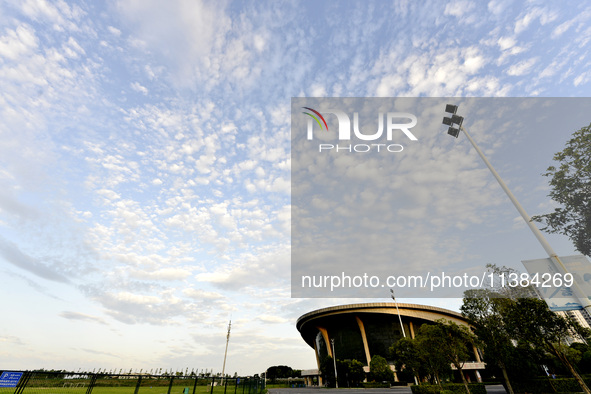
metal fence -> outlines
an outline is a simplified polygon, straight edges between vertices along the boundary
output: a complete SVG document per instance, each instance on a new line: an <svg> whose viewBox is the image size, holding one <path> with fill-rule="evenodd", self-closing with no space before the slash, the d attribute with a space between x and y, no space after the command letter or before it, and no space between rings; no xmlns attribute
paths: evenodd
<svg viewBox="0 0 591 394"><path fill-rule="evenodd" d="M114 374L35 371L0 371L0 394L261 394L265 388L265 383L263 379L256 377L238 377L228 378L205 376L179 376L136 374Z"/></svg>

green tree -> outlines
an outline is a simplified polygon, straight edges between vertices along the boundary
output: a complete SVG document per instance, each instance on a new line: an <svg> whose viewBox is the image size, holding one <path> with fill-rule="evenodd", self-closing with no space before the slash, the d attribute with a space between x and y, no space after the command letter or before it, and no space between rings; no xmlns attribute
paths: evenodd
<svg viewBox="0 0 591 394"><path fill-rule="evenodd" d="M332 356L326 356L321 360L320 365L320 372L324 378L325 384L331 387L335 385L335 377L334 362Z"/></svg>
<svg viewBox="0 0 591 394"><path fill-rule="evenodd" d="M273 382L277 379L282 378L296 377L297 373L291 367L283 365L276 366L272 366L267 369L266 374L267 378Z"/></svg>
<svg viewBox="0 0 591 394"><path fill-rule="evenodd" d="M467 317L472 325L475 334L484 352L485 361L489 364L494 364L500 369L506 384L509 394L513 394L514 392L509 379L508 366L510 359L515 352L515 348L506 330L505 323L502 312L503 306L508 300L503 298L499 298L497 293L488 289L467 290L464 295L463 304L460 309L463 315Z"/></svg>
<svg viewBox="0 0 591 394"><path fill-rule="evenodd" d="M576 322L565 319L550 310L544 301L533 298L521 298L506 304L503 309L506 327L512 337L523 341L534 347L545 351L557 358L568 370L574 377L584 392L590 394L590 390L572 364L577 361L569 358L578 356L571 350L581 353L564 345L573 331L582 331Z"/></svg>
<svg viewBox="0 0 591 394"><path fill-rule="evenodd" d="M365 372L363 368L364 364L354 359L352 360L337 360L337 374L339 385L339 387L358 387L365 378Z"/></svg>
<svg viewBox="0 0 591 394"><path fill-rule="evenodd" d="M341 360L337 359L336 361L337 373L337 380L339 384L339 387L349 387L348 373L349 371L349 362L345 360Z"/></svg>
<svg viewBox="0 0 591 394"><path fill-rule="evenodd" d="M430 381L437 384L441 387L441 384L446 376L450 376L452 373L451 365L444 354L438 350L434 344L429 342L428 337L421 336L417 336L418 343L419 355L428 374L432 377ZM424 331L425 333L430 325L426 325Z"/></svg>
<svg viewBox="0 0 591 394"><path fill-rule="evenodd" d="M364 364L356 360L342 360L336 359L337 376L339 387L357 387L365 378ZM327 385L331 387L335 386L334 362L332 356L327 356L320 362L320 371Z"/></svg>
<svg viewBox="0 0 591 394"><path fill-rule="evenodd" d="M390 353L395 362L395 367L398 372L400 380L401 373L407 373L420 382L420 368L421 370L423 360L420 356L417 346L417 341L405 337L398 340L390 349Z"/></svg>
<svg viewBox="0 0 591 394"><path fill-rule="evenodd" d="M363 363L357 360L353 359L350 363L349 368L349 380L353 386L357 387L365 380L366 376Z"/></svg>
<svg viewBox="0 0 591 394"><path fill-rule="evenodd" d="M591 256L591 124L575 132L562 151L555 154L553 159L559 163L558 167L550 166L543 175L551 178L549 182L552 189L549 195L553 200L559 203L562 207L556 208L554 212L533 217L532 219L539 222L545 222L544 231L566 235L574 242L576 249L584 255Z"/></svg>
<svg viewBox="0 0 591 394"><path fill-rule="evenodd" d="M570 345L570 347L580 352L580 358L576 365L580 373L584 374L588 374L591 370L591 347L585 343L575 342Z"/></svg>
<svg viewBox="0 0 591 394"><path fill-rule="evenodd" d="M436 325L424 324L419 329L416 337L418 356L422 363L422 367L432 378L431 380L437 384L442 388L443 377L451 374L452 370L451 369L450 363L440 346L440 339L432 340L442 334Z"/></svg>
<svg viewBox="0 0 591 394"><path fill-rule="evenodd" d="M422 381L421 376L427 377L429 381L438 385L443 390L442 383L443 377L451 374L450 361L443 349L442 342L444 341L442 329L437 325L429 324L424 324L420 328L415 339L403 338L396 342L390 349L390 353L395 361L395 366L399 374L410 373L411 379L416 378L416 381Z"/></svg>
<svg viewBox="0 0 591 394"><path fill-rule="evenodd" d="M591 350L586 350L586 351L582 353L582 356L578 366L582 373L587 373L585 374L591 373Z"/></svg>
<svg viewBox="0 0 591 394"><path fill-rule="evenodd" d="M386 359L378 355L374 355L370 362L370 370L369 379L373 381L380 382L392 382L394 379L394 374L389 365Z"/></svg>
<svg viewBox="0 0 591 394"><path fill-rule="evenodd" d="M441 319L436 321L436 325L423 325L419 330L417 337L421 339L420 347L424 347L429 350L435 359L447 361L448 365L451 364L458 370L467 393L470 393L469 387L463 372L463 367L464 363L469 357L469 345L473 343L474 337L467 327L459 325L453 322Z"/></svg>

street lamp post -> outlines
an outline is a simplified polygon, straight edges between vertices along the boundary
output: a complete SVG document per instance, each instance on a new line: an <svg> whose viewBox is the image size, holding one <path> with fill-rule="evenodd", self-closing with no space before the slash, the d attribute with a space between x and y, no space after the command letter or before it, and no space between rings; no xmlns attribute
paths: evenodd
<svg viewBox="0 0 591 394"><path fill-rule="evenodd" d="M539 229L535 226L530 217L521 205L481 150L465 128L462 125L464 118L457 114L458 105L447 104L445 110L450 116L444 117L442 123L448 126L448 134L458 139L460 131L464 133L472 145L509 198L552 261L566 273L569 271L566 268L545 238ZM580 288L576 282L572 284L578 299L582 306L587 312L591 312L591 302Z"/></svg>
<svg viewBox="0 0 591 394"><path fill-rule="evenodd" d="M335 351L334 338L333 338L329 341L331 341L333 357L334 368L335 376L335 387L338 388L337 368L336 365L336 355Z"/></svg>
<svg viewBox="0 0 591 394"><path fill-rule="evenodd" d="M405 331L402 322L401 317L398 306L398 303L395 297L393 289L390 289L391 294L391 298L394 300L397 312L399 319L400 324L402 332L404 338L406 338Z"/></svg>
<svg viewBox="0 0 591 394"><path fill-rule="evenodd" d="M406 338L406 336L404 328L402 322L401 317L398 306L398 303L395 297L394 290L392 289L390 289L391 294L391 298L394 300L397 311L402 332L404 338ZM419 385L418 384L418 381L416 376L414 376L415 384Z"/></svg>

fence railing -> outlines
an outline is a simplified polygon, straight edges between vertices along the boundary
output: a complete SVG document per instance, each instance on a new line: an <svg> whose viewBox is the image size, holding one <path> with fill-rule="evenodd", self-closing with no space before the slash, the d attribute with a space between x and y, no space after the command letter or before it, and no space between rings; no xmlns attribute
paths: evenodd
<svg viewBox="0 0 591 394"><path fill-rule="evenodd" d="M265 387L264 379L256 377L230 377L226 378L206 376L183 376L136 374L117 374L34 371L8 371L0 370L0 394L261 394Z"/></svg>

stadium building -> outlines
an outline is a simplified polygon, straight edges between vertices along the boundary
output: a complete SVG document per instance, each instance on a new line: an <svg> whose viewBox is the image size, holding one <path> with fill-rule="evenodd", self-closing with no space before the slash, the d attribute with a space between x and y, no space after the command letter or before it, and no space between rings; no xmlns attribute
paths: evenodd
<svg viewBox="0 0 591 394"><path fill-rule="evenodd" d="M321 362L327 355L334 358L333 351L338 360L357 360L363 363L365 371L369 373L369 364L372 356L379 355L385 358L390 364L391 369L396 373L393 362L388 350L396 341L404 336L414 338L421 325L428 324L440 319L445 319L467 327L467 321L461 314L441 308L423 305L399 303L366 303L335 306L316 310L305 314L297 320L296 327L308 345L314 349L319 371ZM478 350L474 347L470 359L465 362L463 369L468 381L481 381L480 373L485 367ZM313 371L304 377L308 385L312 384ZM316 372L318 385L323 386L322 377Z"/></svg>

